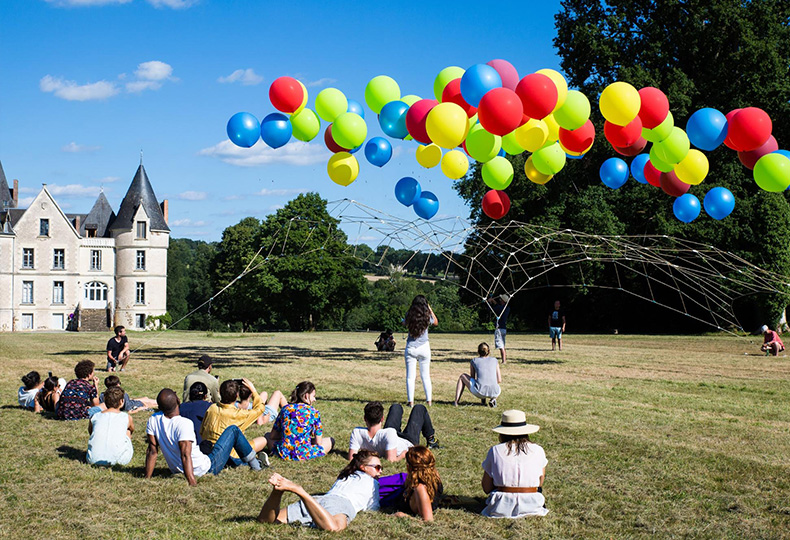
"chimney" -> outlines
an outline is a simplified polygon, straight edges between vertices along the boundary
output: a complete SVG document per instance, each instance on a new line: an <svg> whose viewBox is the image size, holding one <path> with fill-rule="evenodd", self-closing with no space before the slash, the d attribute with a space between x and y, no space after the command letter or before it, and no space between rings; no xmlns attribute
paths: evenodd
<svg viewBox="0 0 790 540"><path fill-rule="evenodd" d="M79 232L81 223L81 220L79 215L76 215L74 219L74 225L75 229Z"/></svg>
<svg viewBox="0 0 790 540"><path fill-rule="evenodd" d="M165 223L169 225L168 220L168 200L164 199L161 204L160 206L164 217Z"/></svg>
<svg viewBox="0 0 790 540"><path fill-rule="evenodd" d="M18 198L19 190L18 179L14 179L13 182L13 187L11 195L14 203L14 204L15 209L18 205Z"/></svg>

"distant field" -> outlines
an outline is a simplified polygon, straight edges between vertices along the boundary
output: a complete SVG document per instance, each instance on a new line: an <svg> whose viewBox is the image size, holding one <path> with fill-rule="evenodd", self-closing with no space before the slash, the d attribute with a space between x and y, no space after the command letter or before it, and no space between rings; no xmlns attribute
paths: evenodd
<svg viewBox="0 0 790 540"><path fill-rule="evenodd" d="M455 384L482 339L492 344L492 335L432 335L434 402L431 412L442 447L436 454L446 493L482 500L480 464L497 437L490 431L505 408L520 408L542 429L532 438L544 447L549 461L544 491L550 512L546 517L517 520L490 520L463 509L440 509L433 524L376 513L362 513L339 538L381 538L790 538L790 357L762 357L755 339L720 335L699 337L567 335L565 351L552 353L548 337L508 335L510 362L503 367L504 385L499 408L492 410L467 399L463 408L452 407ZM93 468L83 462L87 441L87 421L64 423L19 409L15 401L20 376L32 369L72 378L74 363L88 357L103 368L103 350L109 334L24 334L0 334L0 492L4 510L0 515L0 538L312 538L329 533L257 524L255 518L268 492L267 474L235 469L198 480L198 486L190 489L183 477L170 477L161 454L154 480L143 479L146 411L135 415L134 457L130 466L112 470ZM155 337L148 333L130 334L131 348L141 347L120 379L130 395L154 397L163 386L178 390L200 354L208 353L221 359L215 372L223 379L247 376L262 390L280 389L287 394L301 379L315 382L326 433L336 438L345 451L351 428L362 424L362 409L367 400L406 401L401 335L396 354L371 351L376 333L205 334L172 331ZM296 464L273 459L273 469L317 492L326 491L345 462L340 454L316 461ZM385 465L385 474L406 470L403 463ZM263 428L250 428L249 436L263 435ZM418 379L417 402L424 396Z"/></svg>

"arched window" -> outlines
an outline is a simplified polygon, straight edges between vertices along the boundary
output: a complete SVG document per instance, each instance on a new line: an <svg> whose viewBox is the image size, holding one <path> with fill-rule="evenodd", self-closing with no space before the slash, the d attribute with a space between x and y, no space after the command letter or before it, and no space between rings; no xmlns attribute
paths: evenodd
<svg viewBox="0 0 790 540"><path fill-rule="evenodd" d="M107 306L108 286L102 282L94 281L85 284L85 307L90 308L102 308Z"/></svg>

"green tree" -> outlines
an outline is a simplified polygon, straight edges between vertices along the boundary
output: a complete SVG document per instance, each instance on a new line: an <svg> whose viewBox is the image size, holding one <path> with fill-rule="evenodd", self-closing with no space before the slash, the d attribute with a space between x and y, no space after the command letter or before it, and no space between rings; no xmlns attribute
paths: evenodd
<svg viewBox="0 0 790 540"><path fill-rule="evenodd" d="M210 278L211 274L211 266L216 250L216 244L188 239L171 239L168 254L168 311L172 317L174 322L179 320L210 298L213 292ZM208 329L207 309L202 309L179 323L177 329Z"/></svg>

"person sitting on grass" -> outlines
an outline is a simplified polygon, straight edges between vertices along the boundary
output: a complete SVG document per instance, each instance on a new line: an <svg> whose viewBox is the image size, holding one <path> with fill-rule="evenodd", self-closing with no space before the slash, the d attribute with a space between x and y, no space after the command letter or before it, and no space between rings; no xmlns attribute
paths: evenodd
<svg viewBox="0 0 790 540"><path fill-rule="evenodd" d="M375 511L379 509L379 487L377 479L380 475L382 470L380 459L376 453L363 450L357 453L348 465L341 471L332 487L325 495L312 496L301 486L275 473L268 479L273 488L263 506L257 519L260 523L289 524L297 523L324 530L335 531L343 531L359 512L368 510ZM301 500L283 508L279 507L285 491L295 493Z"/></svg>
<svg viewBox="0 0 790 540"><path fill-rule="evenodd" d="M766 325L762 325L761 331L764 337L764 342L760 350L766 353L766 355L770 354L774 356L778 356L778 353L784 351L785 348L778 332L772 330Z"/></svg>
<svg viewBox="0 0 790 540"><path fill-rule="evenodd" d="M407 472L404 494L396 499L396 516L400 517L413 516L418 516L425 521L433 521L433 513L438 506L438 501L443 492L443 486L436 467L436 461L431 451L426 446L414 446L406 452Z"/></svg>
<svg viewBox="0 0 790 540"><path fill-rule="evenodd" d="M260 471L262 466L251 446L237 426L229 426L215 443L210 454L206 455L198 449L193 425L190 420L179 415L179 400L173 389L165 388L157 395L157 404L160 411L149 418L146 430L148 442L145 466L145 478L152 478L160 447L172 474L184 474L190 487L197 485L196 478L208 473L219 474L226 465L233 449L242 457L242 461L248 464L254 471Z"/></svg>
<svg viewBox="0 0 790 540"><path fill-rule="evenodd" d="M478 357L471 360L469 374L464 373L458 379L454 404L457 408L464 388L468 388L471 394L482 401L483 406L489 398L489 407L496 407L497 399L501 392L499 384L502 380L500 368L496 358L489 355L490 350L488 344L480 343L478 347Z"/></svg>
<svg viewBox="0 0 790 540"><path fill-rule="evenodd" d="M89 437L86 460L89 464L106 466L119 465L127 465L133 457L133 448L131 437L134 431L134 424L130 415L122 411L126 394L120 386L111 386L104 393L104 402L107 408L100 413L93 415L90 419L88 427Z"/></svg>
<svg viewBox="0 0 790 540"><path fill-rule="evenodd" d="M50 372L48 377L44 382L43 387L36 396L36 404L34 410L37 412L48 412L55 413L61 394L67 383L65 379L56 377Z"/></svg>
<svg viewBox="0 0 790 540"><path fill-rule="evenodd" d="M206 386L203 382L197 381L190 388L190 401L181 404L179 408L181 416L191 420L196 434L196 442L199 447L202 443L202 438L200 435L201 427L207 411L212 404L208 399L208 390Z"/></svg>
<svg viewBox="0 0 790 540"><path fill-rule="evenodd" d="M379 352L385 351L390 352L394 351L395 349L396 342L394 338L392 330L387 329L384 333L383 331L374 343L374 344Z"/></svg>
<svg viewBox="0 0 790 540"><path fill-rule="evenodd" d="M143 397L132 399L125 393L123 394L124 403L122 409L125 413L133 414L142 410L156 408L156 401L150 398ZM104 379L104 384L107 389L114 387L120 387L120 380L118 376L114 375L110 375ZM100 403L104 403L104 396L106 392L102 392L99 397Z"/></svg>
<svg viewBox="0 0 790 540"><path fill-rule="evenodd" d="M316 387L309 381L303 381L298 384L292 393L288 404L283 407L276 419L271 432L265 435L269 446L280 458L291 461L302 461L322 457L329 453L334 446L334 438L324 436L320 413L313 406L316 400Z"/></svg>
<svg viewBox="0 0 790 540"><path fill-rule="evenodd" d="M383 406L379 401L367 403L364 409L364 418L366 427L358 427L353 429L350 436L348 459L352 460L356 453L362 450L373 451L389 461L394 462L399 461L405 457L409 448L420 443L420 433L424 435L429 447L438 447L438 443L430 417L425 406L418 403L412 410L404 431L400 431L403 413L403 407L399 404L393 404L388 413L386 422L382 426L383 414Z"/></svg>
<svg viewBox="0 0 790 540"><path fill-rule="evenodd" d="M198 369L185 377L183 391L182 400L185 402L189 401L189 392L192 385L198 381L202 382L207 386L212 402L219 403L220 399L218 377L211 375L213 367L213 358L208 355L202 355L197 362Z"/></svg>
<svg viewBox="0 0 790 540"><path fill-rule="evenodd" d="M23 384L18 391L18 401L20 406L26 409L36 410L36 396L43 387L44 383L41 379L40 374L36 371L32 371L21 378Z"/></svg>
<svg viewBox="0 0 790 540"><path fill-rule="evenodd" d="M97 385L98 387L98 378L95 374L95 364L88 359L78 362L74 369L76 377L67 383L58 401L57 414L58 419L67 420L75 420L86 419L105 408L99 403Z"/></svg>
<svg viewBox="0 0 790 540"><path fill-rule="evenodd" d="M256 419L257 425L263 425L267 423L274 423L281 407L285 406L288 403L283 394L279 390L275 390L269 399L267 392L263 391L260 394L261 401L266 403L263 414ZM243 384L239 386L238 399L236 405L239 409L248 410L253 408L253 402L250 400L251 392L247 386Z"/></svg>
<svg viewBox="0 0 790 540"><path fill-rule="evenodd" d="M110 339L107 344L107 364L106 368L108 372L112 372L118 370L123 372L130 358L130 353L128 340L124 326L117 326L114 328L115 336Z"/></svg>

